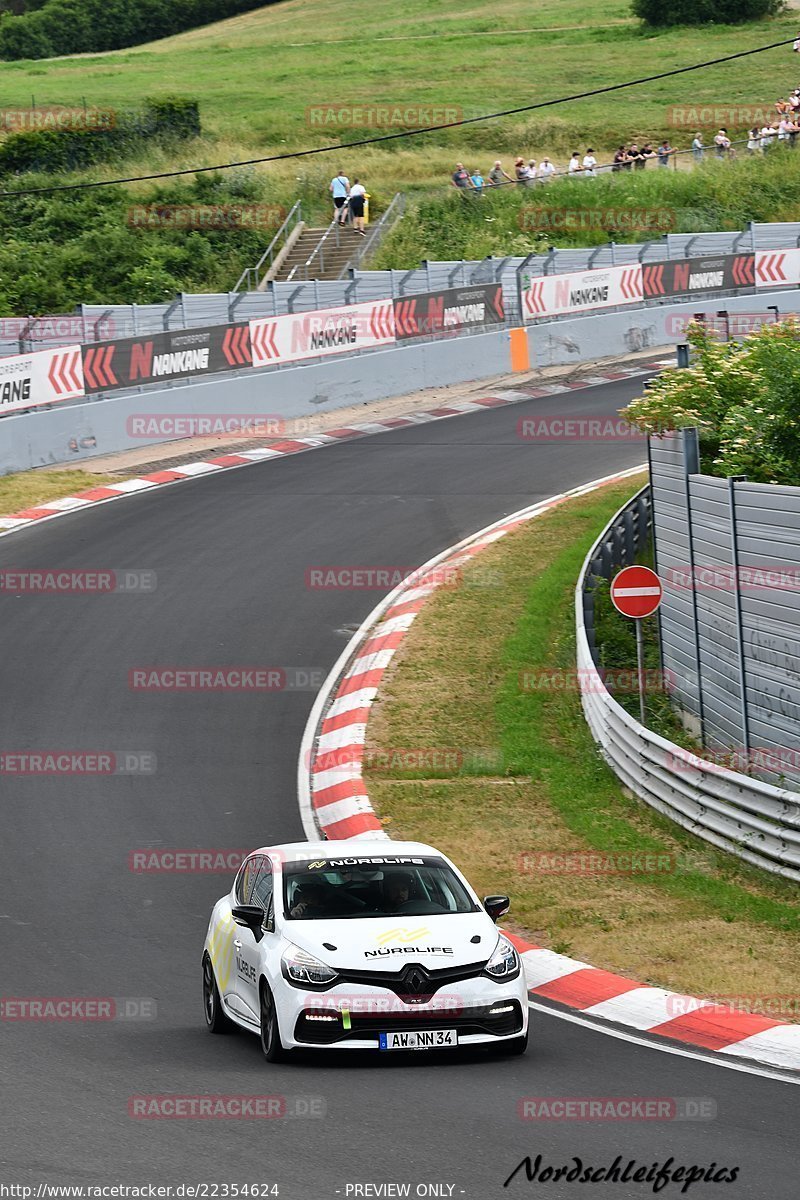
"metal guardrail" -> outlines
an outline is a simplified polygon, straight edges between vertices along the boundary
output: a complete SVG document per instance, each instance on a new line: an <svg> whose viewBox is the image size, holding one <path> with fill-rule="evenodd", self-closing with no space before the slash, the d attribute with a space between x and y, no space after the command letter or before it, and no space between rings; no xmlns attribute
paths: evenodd
<svg viewBox="0 0 800 1200"><path fill-rule="evenodd" d="M292 207L262 256L254 267L245 268L233 290L235 292L260 290L278 255L283 249L294 230L303 221L301 201L297 200ZM266 263L266 270L262 270Z"/></svg>
<svg viewBox="0 0 800 1200"><path fill-rule="evenodd" d="M576 587L577 663L584 715L602 756L624 785L652 808L709 843L767 871L800 882L800 795L702 760L642 726L613 697L603 683L593 652L593 626L592 577L608 578L615 569L631 561L641 542L646 523L642 518L643 498L650 489L645 488L614 516L586 556Z"/></svg>
<svg viewBox="0 0 800 1200"><path fill-rule="evenodd" d="M366 238L356 247L355 254L339 275L339 279L353 278L353 272L359 268L361 263L367 255L377 249L383 239L394 227L405 211L406 199L404 193L396 193L389 205L376 223L369 227Z"/></svg>

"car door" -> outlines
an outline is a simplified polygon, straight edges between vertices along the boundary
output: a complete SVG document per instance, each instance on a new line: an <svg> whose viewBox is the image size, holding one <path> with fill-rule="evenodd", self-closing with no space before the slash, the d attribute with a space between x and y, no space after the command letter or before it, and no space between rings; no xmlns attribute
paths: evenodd
<svg viewBox="0 0 800 1200"><path fill-rule="evenodd" d="M263 931L254 932L250 927L238 926L234 942L236 973L236 990L240 1008L248 1019L258 1023L260 1017L260 1002L258 992L264 936ZM264 910L265 918L272 899L273 887L272 865L268 857L261 855L254 859L247 898L242 903L259 906Z"/></svg>

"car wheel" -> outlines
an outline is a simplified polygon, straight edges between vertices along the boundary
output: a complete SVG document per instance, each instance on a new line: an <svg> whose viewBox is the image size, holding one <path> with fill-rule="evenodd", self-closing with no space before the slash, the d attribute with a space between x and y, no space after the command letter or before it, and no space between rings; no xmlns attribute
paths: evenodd
<svg viewBox="0 0 800 1200"><path fill-rule="evenodd" d="M210 958L206 955L203 961L203 1001L206 1024L209 1031L213 1034L223 1034L229 1032L232 1027L232 1023L223 1009Z"/></svg>
<svg viewBox="0 0 800 1200"><path fill-rule="evenodd" d="M281 1041L277 1013L273 995L266 982L262 981L260 988L260 1037L262 1050L266 1060L272 1063L279 1062L285 1059L287 1053L284 1049Z"/></svg>
<svg viewBox="0 0 800 1200"><path fill-rule="evenodd" d="M528 1046L528 1031L524 1035L502 1042L497 1048L498 1052L505 1056L515 1056L524 1054Z"/></svg>

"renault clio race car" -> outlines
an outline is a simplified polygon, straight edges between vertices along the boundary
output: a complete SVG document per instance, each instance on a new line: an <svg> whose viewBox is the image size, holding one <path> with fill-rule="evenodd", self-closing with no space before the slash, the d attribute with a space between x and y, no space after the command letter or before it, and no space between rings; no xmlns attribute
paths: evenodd
<svg viewBox="0 0 800 1200"><path fill-rule="evenodd" d="M298 843L258 849L243 862L230 891L213 908L202 959L206 1027L214 1034L227 1032L233 1024L259 1034L264 1055L272 1063L294 1048L334 1048L358 1050L442 1050L484 1044L509 1054L525 1053L528 1036L527 992L519 954L494 923L509 910L508 896L488 896L483 902L448 858L429 845L377 841Z"/></svg>

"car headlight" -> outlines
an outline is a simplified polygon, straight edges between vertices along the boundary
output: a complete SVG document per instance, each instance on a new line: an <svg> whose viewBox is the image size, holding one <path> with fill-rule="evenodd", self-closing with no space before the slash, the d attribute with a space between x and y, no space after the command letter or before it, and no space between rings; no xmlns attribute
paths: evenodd
<svg viewBox="0 0 800 1200"><path fill-rule="evenodd" d="M283 953L281 961L284 977L294 986L324 988L330 985L337 977L337 972L309 953L297 946L290 944Z"/></svg>
<svg viewBox="0 0 800 1200"><path fill-rule="evenodd" d="M520 959L513 945L504 935L499 935L496 947L485 968L485 973L497 980L506 980L516 977L520 970Z"/></svg>

